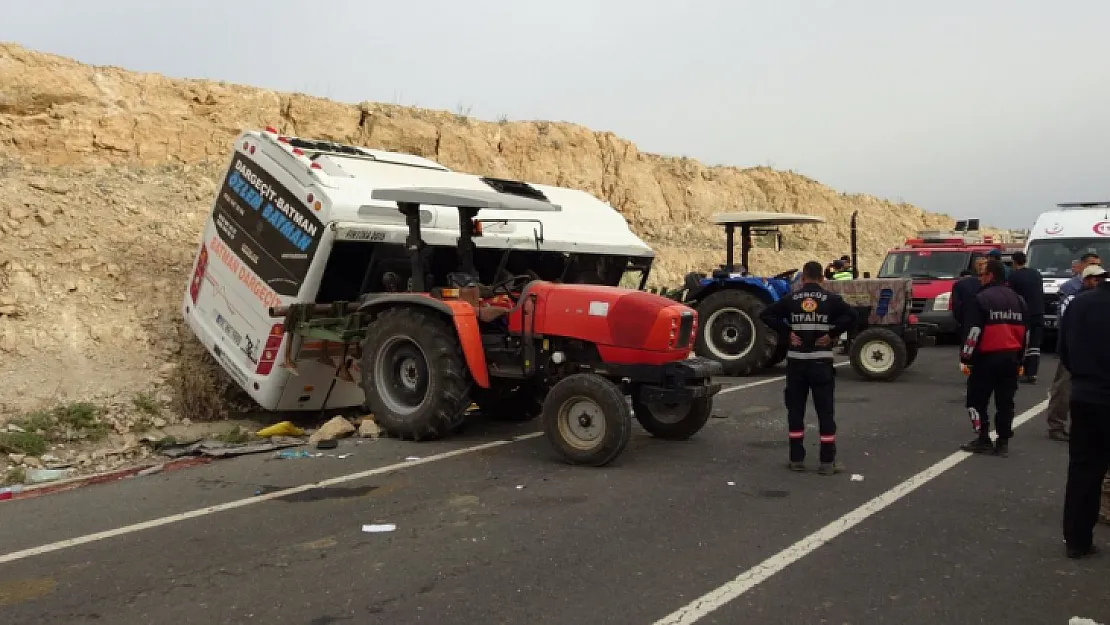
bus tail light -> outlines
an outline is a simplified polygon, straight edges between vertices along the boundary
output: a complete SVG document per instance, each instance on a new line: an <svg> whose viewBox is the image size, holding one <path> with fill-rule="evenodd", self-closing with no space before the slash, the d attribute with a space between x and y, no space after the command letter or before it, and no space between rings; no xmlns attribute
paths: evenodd
<svg viewBox="0 0 1110 625"><path fill-rule="evenodd" d="M202 244L201 248L199 252L193 277L190 286L190 296L194 305L196 305L201 286L204 280L208 259L208 254L206 246Z"/></svg>
<svg viewBox="0 0 1110 625"><path fill-rule="evenodd" d="M284 337L284 328L283 324L279 323L273 325L264 347L256 369L256 373L264 376L270 374L277 359L280 346Z"/></svg>

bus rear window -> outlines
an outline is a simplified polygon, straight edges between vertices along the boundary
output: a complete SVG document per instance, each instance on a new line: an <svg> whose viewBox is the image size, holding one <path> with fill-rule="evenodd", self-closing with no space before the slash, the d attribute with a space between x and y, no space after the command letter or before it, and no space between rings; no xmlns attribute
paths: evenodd
<svg viewBox="0 0 1110 625"><path fill-rule="evenodd" d="M260 167L237 152L215 202L212 216L219 234L230 250L279 295L296 296L299 292L325 228L309 207Z"/></svg>

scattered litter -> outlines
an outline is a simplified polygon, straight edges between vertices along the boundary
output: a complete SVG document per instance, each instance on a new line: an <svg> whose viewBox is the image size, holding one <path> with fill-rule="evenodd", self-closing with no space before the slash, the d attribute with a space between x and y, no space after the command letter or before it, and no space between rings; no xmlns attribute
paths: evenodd
<svg viewBox="0 0 1110 625"><path fill-rule="evenodd" d="M339 459L345 459L351 456L353 454L347 453L349 454L341 454L337 456L335 456Z"/></svg>
<svg viewBox="0 0 1110 625"><path fill-rule="evenodd" d="M147 468L140 471L135 475L139 476L147 476L159 473L164 469L164 464L159 464Z"/></svg>
<svg viewBox="0 0 1110 625"><path fill-rule="evenodd" d="M212 439L206 439L189 444L172 443L161 447L161 453L172 458L176 458L191 455L198 455L219 458L259 453L297 446L305 444L303 439L276 436L265 442L245 443L229 443Z"/></svg>
<svg viewBox="0 0 1110 625"><path fill-rule="evenodd" d="M67 469L28 469L26 472L26 483L33 484L56 481L67 476L69 472Z"/></svg>
<svg viewBox="0 0 1110 625"><path fill-rule="evenodd" d="M0 501L8 500L13 498L17 494L21 492L23 487L17 484L13 486L0 488Z"/></svg>
<svg viewBox="0 0 1110 625"><path fill-rule="evenodd" d="M338 442L333 439L327 439L325 440L321 440L316 443L316 449L334 449L338 447Z"/></svg>
<svg viewBox="0 0 1110 625"><path fill-rule="evenodd" d="M864 481L864 476L860 474L852 474L850 480L853 481Z"/></svg>
<svg viewBox="0 0 1110 625"><path fill-rule="evenodd" d="M284 459L309 458L314 457L314 456L305 450L300 449L298 450L283 450L275 453L275 458Z"/></svg>
<svg viewBox="0 0 1110 625"><path fill-rule="evenodd" d="M729 486L734 486L737 484L733 481L728 481L727 484Z"/></svg>
<svg viewBox="0 0 1110 625"><path fill-rule="evenodd" d="M362 526L362 531L366 533L382 533L395 531L397 525L393 524L369 524Z"/></svg>
<svg viewBox="0 0 1110 625"><path fill-rule="evenodd" d="M523 485L518 485L517 484L516 489L520 490L525 488L525 486Z"/></svg>
<svg viewBox="0 0 1110 625"><path fill-rule="evenodd" d="M405 458L406 461L414 461L419 460L422 458L414 456L410 456Z"/></svg>
<svg viewBox="0 0 1110 625"><path fill-rule="evenodd" d="M275 436L290 436L295 437L304 436L305 431L289 421L283 421L259 430L256 435L263 438L267 438Z"/></svg>

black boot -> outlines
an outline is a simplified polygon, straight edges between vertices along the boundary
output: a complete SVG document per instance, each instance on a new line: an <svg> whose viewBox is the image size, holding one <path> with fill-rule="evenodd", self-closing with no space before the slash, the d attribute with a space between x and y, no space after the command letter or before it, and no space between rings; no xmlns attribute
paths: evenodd
<svg viewBox="0 0 1110 625"><path fill-rule="evenodd" d="M1008 439L999 438L995 441L994 448L994 454L1001 457L1008 457Z"/></svg>
<svg viewBox="0 0 1110 625"><path fill-rule="evenodd" d="M994 447L989 438L977 438L960 446L962 450L973 453L994 453Z"/></svg>

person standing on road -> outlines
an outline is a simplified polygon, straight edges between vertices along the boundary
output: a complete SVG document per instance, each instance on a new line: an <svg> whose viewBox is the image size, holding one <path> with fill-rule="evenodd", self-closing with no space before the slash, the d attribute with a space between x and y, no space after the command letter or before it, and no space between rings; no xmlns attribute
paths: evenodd
<svg viewBox="0 0 1110 625"><path fill-rule="evenodd" d="M973 424L978 432L977 438L961 446L962 450L974 453L991 453L1004 457L1008 455L1008 441L1013 435L1014 404L1020 365L1028 344L1028 335L1025 318L1027 314L1026 304L1016 292L1003 285L1005 278L1005 266L1000 260L989 260L981 280L983 288L967 306L965 313L966 338L960 352L961 363L970 369L966 394L966 405ZM988 409L992 394L996 408L995 427L998 437L993 447L990 439Z"/></svg>
<svg viewBox="0 0 1110 625"><path fill-rule="evenodd" d="M1061 315L1059 351L1060 365L1068 370L1071 376L1070 414L1072 420L1063 522L1066 555L1070 558L1080 558L1099 551L1093 543L1093 530L1098 520L1102 485L1110 464L1110 328L1106 321L1110 316L1110 284L1106 283L1107 274L1101 267L1089 266L1084 269L1083 278L1095 282L1096 286L1074 298Z"/></svg>
<svg viewBox="0 0 1110 625"><path fill-rule="evenodd" d="M1023 374L1018 381L1035 385L1039 368L1040 350L1044 335L1044 299L1043 276L1036 270L1027 266L1027 255L1019 250L1013 254L1013 270L1010 275L1009 284L1012 289L1023 298L1028 308L1029 346L1023 362Z"/></svg>
<svg viewBox="0 0 1110 625"><path fill-rule="evenodd" d="M817 261L809 261L802 268L802 286L797 291L767 307L761 315L762 322L779 333L780 339L789 341L784 399L788 415L789 447L789 469L796 471L805 471L804 418L808 397L811 391L819 423L820 445L818 473L831 476L844 470L836 461L835 384L835 370L833 366L833 348L834 338L852 327L856 321L856 313L840 295L826 291L822 286L822 266Z"/></svg>
<svg viewBox="0 0 1110 625"><path fill-rule="evenodd" d="M950 297L950 304L958 329L960 344L966 337L966 330L964 325L965 311L965 304L972 301L976 295L982 288L980 277L985 271L987 259L979 256L973 263L973 272L954 283L952 289Z"/></svg>
<svg viewBox="0 0 1110 625"><path fill-rule="evenodd" d="M1049 394L1049 403L1046 416L1049 438L1066 443L1070 437L1066 428L1069 415L1071 378L1069 371L1062 361L1058 363ZM1094 288L1104 280L1103 275L1104 271L1101 266L1095 265L1083 268L1079 276L1080 282L1080 290L1062 297L1058 311L1058 324L1062 323L1062 319L1070 304L1079 295ZM1060 333L1057 340L1057 350L1061 349L1064 334Z"/></svg>

